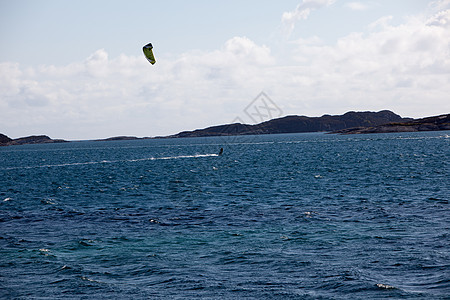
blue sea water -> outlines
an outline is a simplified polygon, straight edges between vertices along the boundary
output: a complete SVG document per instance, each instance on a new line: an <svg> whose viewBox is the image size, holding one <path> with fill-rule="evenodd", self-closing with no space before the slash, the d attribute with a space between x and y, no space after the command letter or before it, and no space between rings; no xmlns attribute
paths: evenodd
<svg viewBox="0 0 450 300"><path fill-rule="evenodd" d="M450 299L449 199L450 195L450 132L355 135L301 134L98 142L14 146L0 148L0 298L7 299L258 299ZM222 146L225 152L222 156L216 155Z"/></svg>

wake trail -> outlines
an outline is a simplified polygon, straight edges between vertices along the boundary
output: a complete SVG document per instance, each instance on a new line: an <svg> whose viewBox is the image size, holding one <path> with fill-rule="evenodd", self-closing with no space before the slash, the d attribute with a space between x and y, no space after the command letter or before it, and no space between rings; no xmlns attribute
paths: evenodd
<svg viewBox="0 0 450 300"><path fill-rule="evenodd" d="M160 160L186 159L193 158L217 157L218 157L218 154L210 154L206 154L184 155L174 156L154 157L142 158L138 159L116 160L103 160L99 161L79 162L68 163L58 164L49 164L32 166L28 166L12 167L2 168L2 170L28 169L41 168L63 167L72 166L94 165L97 164L109 164L129 162L151 161Z"/></svg>

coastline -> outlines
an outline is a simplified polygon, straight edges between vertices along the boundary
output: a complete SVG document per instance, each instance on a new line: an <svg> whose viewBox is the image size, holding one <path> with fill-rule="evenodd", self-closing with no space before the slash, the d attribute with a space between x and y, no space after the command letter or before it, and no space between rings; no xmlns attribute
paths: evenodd
<svg viewBox="0 0 450 300"><path fill-rule="evenodd" d="M450 114L445 114L417 119L408 118L404 118L390 111L385 110L377 112L348 112L343 115L334 116L328 115L323 115L322 117L288 116L267 121L254 125L237 123L233 124L218 125L202 129L198 129L191 131L183 131L173 135L165 136L147 137L125 136L116 136L103 139L96 139L91 141L114 141L171 138L198 137L218 136L251 135L290 133L324 132L332 134L359 134L434 131L450 130ZM60 143L73 142L68 140L58 139L53 139L46 135L35 135L13 139L5 135L0 133L0 146L9 146L31 144Z"/></svg>

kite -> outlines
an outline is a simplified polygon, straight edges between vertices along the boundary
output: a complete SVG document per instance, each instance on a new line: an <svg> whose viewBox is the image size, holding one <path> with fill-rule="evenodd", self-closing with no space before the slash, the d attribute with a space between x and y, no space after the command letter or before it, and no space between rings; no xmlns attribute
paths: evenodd
<svg viewBox="0 0 450 300"><path fill-rule="evenodd" d="M146 58L152 65L155 64L156 61L152 50L153 48L152 44L150 43L143 47L143 51Z"/></svg>

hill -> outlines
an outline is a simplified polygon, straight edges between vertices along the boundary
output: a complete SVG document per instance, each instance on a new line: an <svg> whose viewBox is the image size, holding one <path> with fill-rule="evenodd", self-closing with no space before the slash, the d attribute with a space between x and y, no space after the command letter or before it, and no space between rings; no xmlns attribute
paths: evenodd
<svg viewBox="0 0 450 300"><path fill-rule="evenodd" d="M45 135L35 135L16 139L12 139L3 134L0 134L0 146L20 145L27 144L32 144L53 143L57 143L66 142L65 140L55 139L57 140L52 139L49 137Z"/></svg>
<svg viewBox="0 0 450 300"><path fill-rule="evenodd" d="M337 131L331 133L350 134L356 134L379 133L402 132L434 131L450 130L450 114L445 114L443 115L418 119L400 123L394 122L389 123L376 126L368 127L362 127L350 128Z"/></svg>
<svg viewBox="0 0 450 300"><path fill-rule="evenodd" d="M384 110L377 112L348 112L342 115L324 115L320 117L295 116L288 116L271 120L253 125L237 123L209 127L204 129L199 129L192 131L184 131L168 137L172 138L191 137L218 136L238 135L261 134L296 133L309 132L325 132L336 131L356 127L367 127L376 126L388 123L397 122L406 122L414 120L410 118L404 118L388 110Z"/></svg>

